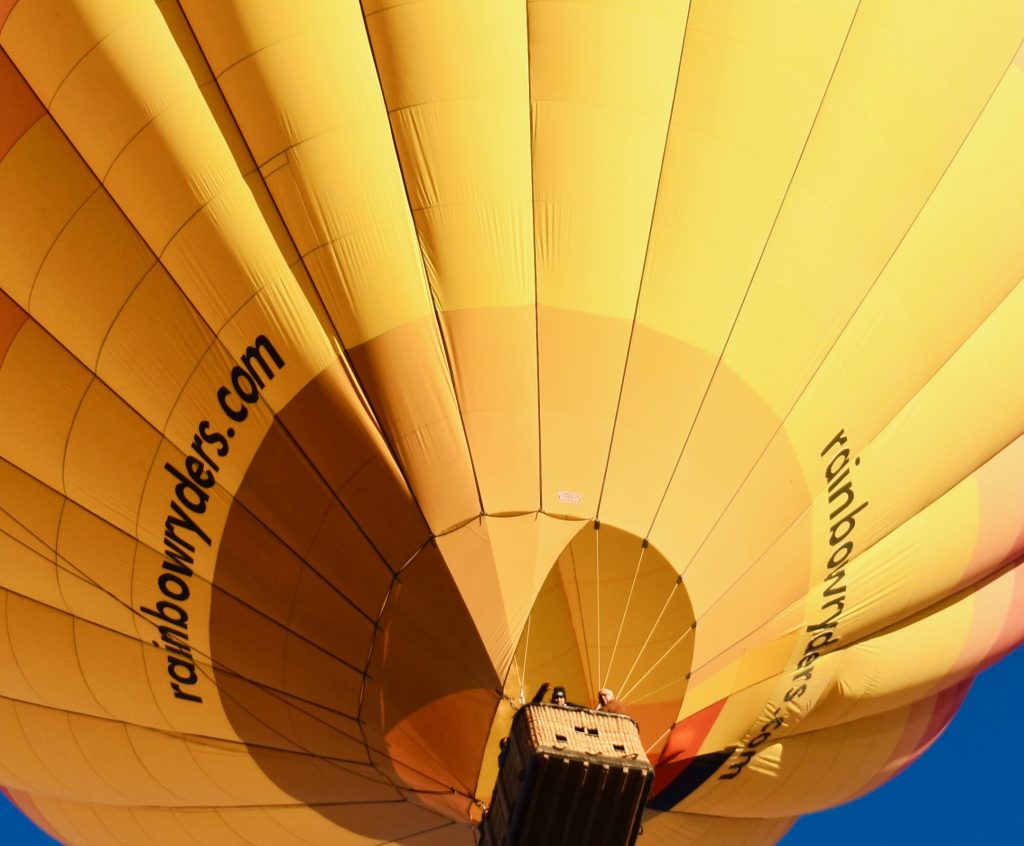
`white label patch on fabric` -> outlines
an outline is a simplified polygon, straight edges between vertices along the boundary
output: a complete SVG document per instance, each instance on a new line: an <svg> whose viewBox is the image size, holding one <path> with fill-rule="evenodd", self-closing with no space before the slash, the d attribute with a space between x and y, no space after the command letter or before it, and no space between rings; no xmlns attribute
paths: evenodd
<svg viewBox="0 0 1024 846"><path fill-rule="evenodd" d="M580 504L582 500L582 495L578 492L573 491L559 490L557 496L558 502L576 505Z"/></svg>

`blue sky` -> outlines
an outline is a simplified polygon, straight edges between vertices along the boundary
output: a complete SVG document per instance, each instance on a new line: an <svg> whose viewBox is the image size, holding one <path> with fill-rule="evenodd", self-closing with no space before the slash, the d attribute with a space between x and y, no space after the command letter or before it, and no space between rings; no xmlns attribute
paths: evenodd
<svg viewBox="0 0 1024 846"><path fill-rule="evenodd" d="M876 846L961 843L1001 846L1020 842L1022 826L1016 815L1024 794L1024 770L1019 761L1021 703L1024 699L1024 649L1020 649L978 678L954 722L917 764L875 793L843 807L801 819L782 842L782 846ZM34 846L55 842L39 832L0 796L0 842L7 846Z"/></svg>

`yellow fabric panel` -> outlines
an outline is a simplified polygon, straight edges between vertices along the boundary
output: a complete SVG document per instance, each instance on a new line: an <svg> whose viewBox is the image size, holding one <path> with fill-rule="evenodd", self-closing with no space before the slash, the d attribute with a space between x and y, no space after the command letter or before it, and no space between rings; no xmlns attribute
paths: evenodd
<svg viewBox="0 0 1024 846"><path fill-rule="evenodd" d="M725 359L782 414L809 374L809 362L819 358L883 267L944 172L1016 53L1024 30L1024 9L1010 1L989 8L991 14L979 15L964 7L939 16L915 4L892 5L881 0L861 5L756 276ZM947 68L940 84L935 77L935 66ZM764 349L771 344L771 367L766 367Z"/></svg>
<svg viewBox="0 0 1024 846"><path fill-rule="evenodd" d="M263 171L267 183L333 321L346 346L355 346L433 312L407 203L393 158L384 114L377 116L381 126L344 125L307 139L296 139L282 154L284 162L281 167L266 166ZM251 121L257 119L268 106L258 102L249 105Z"/></svg>
<svg viewBox="0 0 1024 846"><path fill-rule="evenodd" d="M28 323L20 331L9 348L0 368L0 395L20 397L20 402L0 405L0 453L17 466L57 490L63 490L65 447L80 404L92 380L92 375L34 323Z"/></svg>
<svg viewBox="0 0 1024 846"><path fill-rule="evenodd" d="M91 713L103 713L102 707L92 693L79 661L75 644L76 631L74 617L59 610L8 592L6 606L6 624L9 631L12 657L34 693L34 700L41 703Z"/></svg>
<svg viewBox="0 0 1024 846"><path fill-rule="evenodd" d="M537 395L536 313L532 305L499 309L467 309L443 312L441 318L449 345L454 379L486 513L495 514L536 510L539 506L540 482L540 465Z"/></svg>
<svg viewBox="0 0 1024 846"><path fill-rule="evenodd" d="M229 425L236 430L227 455L217 476L218 485L232 494L237 488L276 411L283 409L296 393L335 359L311 311L302 305L301 294L295 286L268 286L247 301L221 330L219 343L208 350L184 386L166 425L165 436L184 450L193 440L198 422L207 419L213 420L223 433ZM271 367L273 379L255 365L265 383L259 390L259 400L244 404L233 387L232 374L259 336L266 336L284 363L277 367L264 347L263 357ZM248 412L245 420L232 425L218 405L219 387L232 388L228 404L235 410L244 405ZM362 404L351 382L338 383L340 403L355 410L363 418Z"/></svg>
<svg viewBox="0 0 1024 846"><path fill-rule="evenodd" d="M218 80L244 132L300 252L306 258L328 308L347 346L354 346L432 311L402 181L363 22L354 4L305 3L283 15L279 6L274 13L283 19L296 13L307 28L282 39L282 32L263 29L253 22L272 12L273 5L191 4L186 8L205 48L227 66ZM264 38L240 43L225 23L233 19L245 21L246 31ZM225 42L233 49L225 54Z"/></svg>
<svg viewBox="0 0 1024 846"><path fill-rule="evenodd" d="M77 764L81 768L80 754L75 753L77 760L65 770L58 755L56 759L47 753L45 740L36 750L31 713L34 707L6 697L0 697L0 730L4 743L4 755L5 783L16 789L37 789L45 793L61 796L77 796L73 770ZM66 722L67 716L61 712L53 711L57 718ZM95 774L90 772L87 776L87 780L95 779Z"/></svg>
<svg viewBox="0 0 1024 846"><path fill-rule="evenodd" d="M123 26L88 52L88 61L68 65L66 86L97 86L105 93L82 115L54 107L54 116L136 227L162 260L211 328L216 331L254 291L273 278L291 279L248 191L192 77L179 54L158 10L152 5L123 11ZM32 83L45 77L47 61L59 64L59 56L35 49L40 32L46 32L34 16L46 10L30 1L19 5L18 28L7 22L1 42ZM138 51L167 60L155 62L157 70L147 75L129 73L131 58ZM111 137L100 136L93 128L98 111L104 115L139 114L130 128L111 118L103 124L112 130ZM116 35L131 31L136 35L130 41Z"/></svg>
<svg viewBox="0 0 1024 846"><path fill-rule="evenodd" d="M18 593L58 606L64 604L53 566L53 550L56 545L64 502L60 496L33 478L5 462L0 462L0 546L3 550L2 560L8 563L4 570L4 586Z"/></svg>
<svg viewBox="0 0 1024 846"><path fill-rule="evenodd" d="M865 445L866 434L848 430L848 445L857 503L870 503L856 518L855 542L860 550L884 536L960 481L1020 434L1020 410L1017 406L1015 385L1019 337L1014 328L1024 307L1024 287L1018 286L943 367L870 444ZM796 555L803 559L801 532L791 527L758 555L753 547L749 563L740 564L746 586L753 587L752 578L772 581ZM723 580L723 559L711 557L716 548L709 543L704 554L687 574L699 616L726 592L733 579ZM812 566L820 572L830 553L828 513L833 510L825 490L817 496L813 509L800 515L794 526L810 526ZM734 591L714 613L723 615L742 598ZM780 592L773 607L764 607L765 620L789 603ZM796 581L790 579L788 592L795 599ZM933 459L940 449L946 460L939 464ZM826 461L819 457L819 472L825 473ZM1004 363L996 370L990 366L993 358ZM726 643L735 643L741 634L737 632ZM975 412L981 407L989 410L982 416ZM702 575L707 587L700 587ZM860 465L852 465L856 455Z"/></svg>
<svg viewBox="0 0 1024 846"><path fill-rule="evenodd" d="M1019 123L1020 81L1017 75L1006 79L894 260L868 298L787 423L791 438L798 443L825 443L831 435L823 422L835 418L837 399L840 403L844 430L868 438L920 387L1018 282L1021 259L1018 240L1009 225L1003 233L994 225L976 230L970 228L982 209L1001 208L995 219L1015 219L1020 213L1021 168L1014 149L998 139L1022 134L1024 126L1007 127L1008 119ZM764 498L755 496L758 487L749 482L717 532L729 538L737 525L750 525L745 514ZM754 472L754 479L776 478L768 457L778 455L785 444L778 438ZM702 554L706 567L720 568L721 554L713 539ZM804 473L810 478L821 472L821 459L808 449ZM941 308L943 334L924 337L916 326L937 324ZM965 238L949 239L948 231L976 232L977 246L971 250ZM970 287L952 283L966 274L977 281ZM869 394L879 402L863 403L858 398ZM890 367L894 349L902 366ZM984 451L973 460L975 465L989 456ZM893 569L893 577L902 577L904 570Z"/></svg>
<svg viewBox="0 0 1024 846"><path fill-rule="evenodd" d="M762 746L752 760L734 780L715 778L708 781L686 799L685 809L701 814L719 814L724 816L755 817L768 811L792 816L815 811L852 799L896 751L904 734L917 713L913 706L909 706L798 737L791 737Z"/></svg>
<svg viewBox="0 0 1024 846"><path fill-rule="evenodd" d="M159 0L158 5L172 35L201 91L222 135L228 144L237 165L255 199L264 220L270 229L276 244L299 283L305 298L314 311L325 333L330 337L337 334L305 269L302 265L292 235L286 227L245 140L203 53L178 0Z"/></svg>
<svg viewBox="0 0 1024 846"><path fill-rule="evenodd" d="M431 291L443 313L442 322L485 510L492 513L536 508L538 491L537 467L521 458L537 452L535 299L529 117L525 4L505 1L482 4L463 0L447 0L425 4L406 4L373 11L365 4L367 28L378 66ZM483 310L523 306L510 316ZM490 399L498 387L507 388L498 404Z"/></svg>
<svg viewBox="0 0 1024 846"><path fill-rule="evenodd" d="M715 366L758 260L849 25L853 3L807 4L700 2L692 6L639 301L602 499L602 518L649 529L712 376L727 412L709 424L712 432L741 419L748 426L765 415L764 403L729 368ZM750 466L750 455L733 444L715 453L710 486L734 473L721 465L731 459L744 471ZM686 486L705 485L706 465L685 466ZM687 503L688 523L694 521L716 498ZM769 412L766 424L774 428L775 418Z"/></svg>
<svg viewBox="0 0 1024 846"><path fill-rule="evenodd" d="M714 844L730 844L749 846L772 846L780 840L795 822L795 818L789 817L770 819L717 817L708 815L676 812L660 813L648 811L644 818L644 840L654 846L710 846Z"/></svg>
<svg viewBox="0 0 1024 846"><path fill-rule="evenodd" d="M28 129L0 161L0 195L6 199L0 206L0 265L3 269L4 289L22 308L27 308L33 288L57 237L68 223L77 218L79 209L88 204L97 187L95 179L78 157L65 156L66 140L51 119L43 118ZM111 285L118 275L116 260L111 258L107 266L110 276L106 284ZM96 279L86 266L80 269L82 281ZM84 308L105 311L103 302L99 300ZM45 203L38 203L39 196L47 197ZM55 259L61 258L59 249Z"/></svg>
<svg viewBox="0 0 1024 846"><path fill-rule="evenodd" d="M115 32L122 24L126 15L138 10L141 4L138 0L126 0L97 4L75 4L71 6L62 0L37 0L31 3L17 2L3 26L3 43L6 49L9 40L34 39L35 44L45 43L47 52L53 56L53 61L40 66L36 72L35 85L44 104L49 104L66 79L65 68L77 63L91 51L95 44ZM45 29L39 25L45 21Z"/></svg>
<svg viewBox="0 0 1024 846"><path fill-rule="evenodd" d="M840 397L852 398L870 389L872 403L845 402L841 413L844 426L870 437L925 382L1020 281L1024 255L1012 221L1021 214L1024 173L1015 141L1024 134L1021 111L1024 100L1024 80L1018 72L1007 75L898 250L786 423L794 439L826 440L831 434L823 430L822 413ZM961 284L969 276L971 285Z"/></svg>
<svg viewBox="0 0 1024 846"><path fill-rule="evenodd" d="M820 4L700 0L691 4L674 110L637 317L645 325L718 355L773 221L857 5L852 2Z"/></svg>
<svg viewBox="0 0 1024 846"><path fill-rule="evenodd" d="M213 340L212 333L163 268L158 265L141 280L110 326L96 369L97 375L124 397L130 396L136 411L160 429L168 418L181 390ZM145 392L138 391L139 371L146 373Z"/></svg>
<svg viewBox="0 0 1024 846"><path fill-rule="evenodd" d="M744 665L749 665L755 645L776 641L783 647L769 659L757 661L754 680L759 682L784 664L797 630L831 616L832 608L822 610L825 589L843 587L842 640L853 641L892 625L951 594L957 588L978 536L978 498L973 479L963 482L842 567L842 576L825 582L822 578L833 571L825 569L826 556L815 558L815 582L783 609L766 608L758 614L766 622L733 642L717 644L718 652L693 668L694 679L703 681L708 674L742 656ZM749 682L750 678L736 683L738 688Z"/></svg>
<svg viewBox="0 0 1024 846"><path fill-rule="evenodd" d="M156 259L104 191L96 190L60 232L40 268L27 304L34 318L64 344L80 360L94 370L111 324L145 274L152 269ZM59 152L43 148L50 156L59 155L59 160L73 166L65 144ZM78 294L87 290L90 296L83 298Z"/></svg>
<svg viewBox="0 0 1024 846"><path fill-rule="evenodd" d="M57 558L56 575L62 597L69 611L77 617L126 633L133 631L131 604L131 575L137 545L132 536L74 502L66 501L61 512L59 536L55 544Z"/></svg>
<svg viewBox="0 0 1024 846"><path fill-rule="evenodd" d="M156 432L125 403L100 382L94 381L83 396L67 441L64 462L65 491L83 507L102 515L126 531L133 531L137 523L139 503L160 441ZM118 431L118 438L111 438L111 431Z"/></svg>
<svg viewBox="0 0 1024 846"><path fill-rule="evenodd" d="M890 710L920 700L975 673L986 659L998 633L1007 617L1017 575L1011 571L948 604L928 609L897 628L856 644L823 659L830 665L835 680L796 727L799 734Z"/></svg>
<svg viewBox="0 0 1024 846"><path fill-rule="evenodd" d="M367 15L367 28L378 66L411 205L422 242L431 287L443 310L533 304L531 175L525 5L505 0L485 4L456 0L422 4L406 4Z"/></svg>
<svg viewBox="0 0 1024 846"><path fill-rule="evenodd" d="M762 449L773 436L774 428L765 428L749 441L737 444L734 440L726 447L721 438L723 419L739 409L725 405L726 396L723 389L713 386L701 420L689 444L652 536L658 543L683 561L688 561L709 531L713 532L710 543L702 549L691 572L696 579L700 569L721 570L722 551L715 548L716 534L728 540L736 532L736 526L745 524L751 514L760 513L767 528L777 527L751 546L752 555L758 555L798 513L792 510L777 514L763 507L763 497L757 494L761 486L751 483L731 505L729 499L745 480L741 474L727 484L720 476L715 482L723 492L723 498L687 495L687 490L701 490L689 487L694 484L694 471L704 455L737 454L737 465L745 473L755 466L752 478L764 483L772 477L771 465L780 459L791 443L804 446L797 451L806 477L810 480L820 473L817 443L822 445L841 425L852 427L865 413L890 415L897 409L859 401L862 388L874 395L874 386L852 383L849 371L860 374L899 372L899 379L915 378L918 387L955 348L956 329L943 346L932 346L931 371L917 370L917 366L894 368L887 361L891 347L880 342L878 346L869 346L859 332L855 334L852 329L842 341L842 352L837 348L825 363L829 377L822 384L829 386L820 392L813 390L819 383L817 378L794 413L794 421L787 425L788 442L779 437L769 448L760 466L756 466ZM992 261L995 273L982 276L985 293L969 308L961 309L965 320L959 324L961 333L969 332L1007 290L1019 247L1006 236L998 249L992 253L999 257ZM897 281L898 289L893 289L891 303L900 305L887 311L885 317L893 331L905 331L907 317L912 316L916 324L919 312L910 304L904 312L903 298L934 298L935 280L930 276L920 274L921 268L914 268ZM982 178L974 171L971 184L976 193L990 194L989 186L1003 196L999 203L1016 215L1019 202L1013 194L1018 189L1007 179L997 159L997 164ZM977 220L977 212L963 198L950 195L948 204L940 204L961 221ZM880 311L873 311L870 315L857 315L855 325L871 331L881 323ZM948 219L937 223L932 236L935 240L944 239L948 242L949 223ZM900 397L893 396L893 402L904 402L912 388L906 381L900 381ZM956 173L964 155L973 144L973 138L957 157L947 177ZM758 356L765 361L764 349L772 349L772 362L778 345L773 341L765 341ZM977 148L980 164L982 152L992 143L984 141L985 132L979 132L981 139ZM958 284L942 286L942 290L967 292L972 289ZM773 364L779 372L794 373L801 368ZM756 312L744 310L744 322L750 314L750 325L757 321ZM888 284L888 270L876 290L880 293ZM730 509L725 519L716 527L715 522L728 505ZM950 307L954 313L959 310L955 303L943 302L943 308ZM789 326L794 319L780 317L781 325ZM929 357L915 354L907 359L918 357L928 363ZM813 372L804 365L805 378ZM761 383L755 380L751 383L761 391ZM928 218L922 217L917 223L923 226ZM1019 165L1014 162L1011 169L1019 171ZM964 264L957 267L961 278ZM776 303L789 301L775 297ZM766 328L772 323L766 321L761 324ZM880 351L883 345L887 351L883 356ZM1007 146L1007 157L1011 155L1011 147ZM795 468L791 468L787 474L791 477ZM959 323L958 319L951 322L951 327ZM738 460L748 450L745 460ZM909 247L912 238L903 243ZM750 539L754 540L752 533L747 532ZM824 370L818 378L825 378ZM756 283L751 292L758 290ZM883 403L886 391L882 390ZM864 435L870 438L871 430ZM908 337L916 337L916 331ZM862 371L860 359L864 359Z"/></svg>
<svg viewBox="0 0 1024 846"><path fill-rule="evenodd" d="M654 3L532 2L528 7L531 100L533 104L533 173L535 249L537 274L540 434L544 511L592 518L597 504L626 353L655 200L687 10L683 4L670 8Z"/></svg>
<svg viewBox="0 0 1024 846"><path fill-rule="evenodd" d="M533 167L539 304L628 319L633 314L661 164L687 8L654 3L564 2L560 0L535 0L528 5L531 99L534 105Z"/></svg>

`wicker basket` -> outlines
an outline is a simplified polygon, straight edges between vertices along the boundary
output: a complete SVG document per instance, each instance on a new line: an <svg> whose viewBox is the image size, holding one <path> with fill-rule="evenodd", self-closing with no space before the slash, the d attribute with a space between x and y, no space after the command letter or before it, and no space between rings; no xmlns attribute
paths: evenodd
<svg viewBox="0 0 1024 846"><path fill-rule="evenodd" d="M635 722L625 715L540 704L525 707L516 714L489 810L481 826L481 846L577 846L632 846L637 839L642 811L653 779L653 769L644 754Z"/></svg>

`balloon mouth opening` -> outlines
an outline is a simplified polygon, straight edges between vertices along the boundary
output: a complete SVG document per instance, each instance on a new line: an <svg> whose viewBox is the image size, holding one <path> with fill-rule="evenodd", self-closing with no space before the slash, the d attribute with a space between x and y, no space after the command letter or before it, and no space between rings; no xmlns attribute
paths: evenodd
<svg viewBox="0 0 1024 846"><path fill-rule="evenodd" d="M503 696L490 731L478 782L477 797L486 802L493 788L501 739L507 736L515 710L532 701L544 681L549 685L542 699L548 701L556 687L564 688L568 703L596 709L599 689L615 689L617 700L638 723L644 747L652 761L657 759L686 692L693 655L695 631L693 606L677 571L659 550L636 535L604 523L586 521L551 566L523 626L503 685Z"/></svg>

